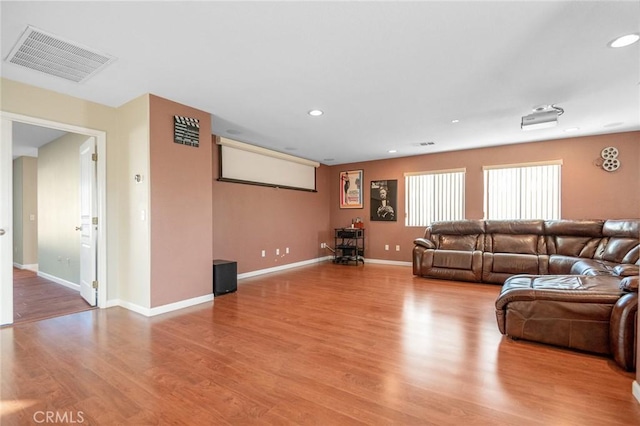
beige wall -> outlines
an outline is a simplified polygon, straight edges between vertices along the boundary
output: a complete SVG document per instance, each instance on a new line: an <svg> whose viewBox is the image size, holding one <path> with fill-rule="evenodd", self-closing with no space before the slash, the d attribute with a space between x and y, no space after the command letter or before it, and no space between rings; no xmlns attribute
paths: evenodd
<svg viewBox="0 0 640 426"><path fill-rule="evenodd" d="M219 176L219 146L214 145L213 161L214 169L213 196L213 254L216 259L234 260L238 262L238 272L242 273L264 269L317 258L328 255L328 251L319 248L321 242L329 242L329 169L324 165L316 170L316 182L317 192L278 189L270 187L215 181ZM266 257L261 257L261 250L266 250ZM276 249L280 249L280 254L276 256ZM289 254L284 253L289 247Z"/></svg>
<svg viewBox="0 0 640 426"><path fill-rule="evenodd" d="M211 134L211 115L205 112L158 97L150 95L150 203L151 277L151 308L212 293L212 195ZM199 119L200 128L200 144L198 148L174 143L174 115Z"/></svg>
<svg viewBox="0 0 640 426"><path fill-rule="evenodd" d="M118 241L109 240L109 245L119 247L118 252L107 262L118 265L116 277L112 274L109 278L112 283L117 283L117 295L120 300L145 308L151 308L150 287L150 256L151 246L150 239L149 196L150 187L149 146L149 95L143 95L117 108L117 119L118 127L117 138L122 148L109 157L109 160L117 166L117 193L111 193L107 203L111 203L117 194L120 208L117 213L118 232L109 235L117 235ZM133 178L137 173L143 177L138 184Z"/></svg>
<svg viewBox="0 0 640 426"><path fill-rule="evenodd" d="M21 265L34 265L38 263L38 255L37 244L38 240L37 231L37 158L33 157L19 157L13 161L13 219L14 223L13 227L14 263Z"/></svg>
<svg viewBox="0 0 640 426"><path fill-rule="evenodd" d="M366 257L380 259L411 262L412 240L424 234L424 228L409 228L404 226L404 173L466 167L466 188L465 195L466 217L472 219L483 219L483 175L482 166L562 159L564 163L562 167L561 209L562 218L569 219L594 218L640 218L640 132L625 133L548 141L434 154L350 164L331 167L331 227L347 226L355 216L364 217L367 238ZM398 222L369 222L370 181L375 180L389 180L398 179L397 212ZM364 210L339 210L339 171L353 169L364 169ZM622 167L614 172L607 172L596 166L601 150L608 146L617 146ZM384 244L390 244L390 251L384 251ZM400 245L400 252L394 250L396 245Z"/></svg>
<svg viewBox="0 0 640 426"><path fill-rule="evenodd" d="M14 160L13 161L13 217L13 260L14 264L23 265L23 237L24 210L23 201L23 156Z"/></svg>
<svg viewBox="0 0 640 426"><path fill-rule="evenodd" d="M119 181L122 175L119 170L120 166L117 160L120 150L127 148L119 145L119 141L116 135L116 109L103 105L54 92L6 79L0 77L0 107L3 111L102 131L106 131L107 171L107 220L108 258L107 274L111 283L118 283L119 266L116 261L121 244L126 247L126 241L121 242L119 238L120 228L118 220L120 208ZM114 299L118 297L116 284L109 286L108 299Z"/></svg>
<svg viewBox="0 0 640 426"><path fill-rule="evenodd" d="M80 233L74 229L80 225L80 168L79 151L80 145L89 138L84 135L69 133L39 148L37 165L38 209L38 270L45 273L76 284L80 283Z"/></svg>

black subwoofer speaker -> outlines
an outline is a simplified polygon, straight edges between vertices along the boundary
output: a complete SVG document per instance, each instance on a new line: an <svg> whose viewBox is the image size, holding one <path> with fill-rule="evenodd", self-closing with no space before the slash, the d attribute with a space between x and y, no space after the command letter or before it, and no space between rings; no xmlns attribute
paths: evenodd
<svg viewBox="0 0 640 426"><path fill-rule="evenodd" d="M218 259L213 261L213 290L214 296L217 296L237 291L237 263L238 262Z"/></svg>

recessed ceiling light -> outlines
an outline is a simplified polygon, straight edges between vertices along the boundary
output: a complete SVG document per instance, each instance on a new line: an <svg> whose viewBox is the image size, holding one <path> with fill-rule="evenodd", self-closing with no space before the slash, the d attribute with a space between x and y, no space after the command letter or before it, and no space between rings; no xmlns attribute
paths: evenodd
<svg viewBox="0 0 640 426"><path fill-rule="evenodd" d="M625 47L630 45L640 40L640 35L636 33L632 33L634 34L629 34L619 37L615 39L609 43L609 47L616 48Z"/></svg>
<svg viewBox="0 0 640 426"><path fill-rule="evenodd" d="M450 121L452 122L450 123L455 124L460 122L460 120L456 119L454 119Z"/></svg>
<svg viewBox="0 0 640 426"><path fill-rule="evenodd" d="M568 128L563 131L566 132L574 132L580 129L577 127L571 127L573 128Z"/></svg>
<svg viewBox="0 0 640 426"><path fill-rule="evenodd" d="M391 150L389 150L388 153L395 153L398 151L394 149Z"/></svg>
<svg viewBox="0 0 640 426"><path fill-rule="evenodd" d="M309 111L308 114L312 116L319 116L323 115L324 112L320 110L314 109Z"/></svg>

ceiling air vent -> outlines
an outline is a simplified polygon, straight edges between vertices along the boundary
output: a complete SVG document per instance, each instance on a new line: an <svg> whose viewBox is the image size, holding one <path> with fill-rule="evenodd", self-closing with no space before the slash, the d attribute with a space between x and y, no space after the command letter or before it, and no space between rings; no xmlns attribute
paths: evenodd
<svg viewBox="0 0 640 426"><path fill-rule="evenodd" d="M75 82L84 82L115 59L115 58L65 40L30 26L28 26L6 59L8 62L19 65L51 75Z"/></svg>

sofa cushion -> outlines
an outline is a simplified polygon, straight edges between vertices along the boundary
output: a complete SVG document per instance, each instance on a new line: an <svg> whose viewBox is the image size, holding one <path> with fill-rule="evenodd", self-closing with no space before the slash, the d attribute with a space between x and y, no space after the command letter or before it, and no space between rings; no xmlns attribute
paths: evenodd
<svg viewBox="0 0 640 426"><path fill-rule="evenodd" d="M458 221L444 221L434 222L431 226L427 227L427 231L430 231L431 234L454 234L458 235L471 234L483 234L485 231L485 221L481 220L460 220Z"/></svg>
<svg viewBox="0 0 640 426"><path fill-rule="evenodd" d="M604 220L549 220L544 222L545 230L545 235L560 236L579 236L592 238L597 237L602 237L602 231L604 223Z"/></svg>
<svg viewBox="0 0 640 426"><path fill-rule="evenodd" d="M612 237L605 241L605 245L601 249L594 257L595 258L601 259L612 262L621 263L628 253L638 246L638 239L626 238Z"/></svg>
<svg viewBox="0 0 640 426"><path fill-rule="evenodd" d="M439 241L438 248L442 250L464 250L471 251L476 250L479 234L461 235L451 235L445 234L439 236Z"/></svg>
<svg viewBox="0 0 640 426"><path fill-rule="evenodd" d="M586 259L575 262L570 271L570 275L588 275L592 276L597 275L615 275L613 269L616 264L604 261L592 259Z"/></svg>
<svg viewBox="0 0 640 426"><path fill-rule="evenodd" d="M588 258L592 258L601 240L600 238L568 236L549 236L546 238L548 251L551 254L557 254L569 256Z"/></svg>
<svg viewBox="0 0 640 426"><path fill-rule="evenodd" d="M449 250L445 252L441 251L435 251L433 255L433 267L449 268L453 269L472 270L473 251L459 251Z"/></svg>
<svg viewBox="0 0 640 426"><path fill-rule="evenodd" d="M493 256L493 264L491 272L505 273L520 274L524 273L531 274L539 274L538 257L534 255L511 254L495 253Z"/></svg>
<svg viewBox="0 0 640 426"><path fill-rule="evenodd" d="M529 254L538 254L538 235L522 235L500 234L488 234L489 244L484 245L490 247L490 251L494 253L506 253Z"/></svg>
<svg viewBox="0 0 640 426"><path fill-rule="evenodd" d="M561 255L557 254L552 254L554 255L549 256L548 269L548 273L552 275L569 274L573 265L582 259L578 257Z"/></svg>
<svg viewBox="0 0 640 426"><path fill-rule="evenodd" d="M487 220L485 227L485 233L490 234L529 234L544 235L544 221L538 220Z"/></svg>
<svg viewBox="0 0 640 426"><path fill-rule="evenodd" d="M602 232L604 236L611 237L622 237L635 239L637 240L640 236L640 219L621 220L615 219L617 220L606 220L603 226Z"/></svg>

